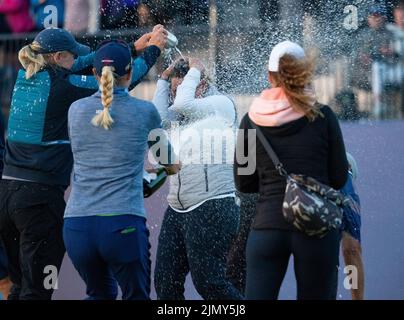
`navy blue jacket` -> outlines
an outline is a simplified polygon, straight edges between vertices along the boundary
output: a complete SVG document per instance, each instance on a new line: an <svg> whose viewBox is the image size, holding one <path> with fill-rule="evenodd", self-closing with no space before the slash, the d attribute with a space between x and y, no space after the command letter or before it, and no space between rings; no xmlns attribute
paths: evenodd
<svg viewBox="0 0 404 320"><path fill-rule="evenodd" d="M77 74L92 64L93 54L79 58L71 70L55 67L48 67L29 79L25 79L25 70L19 71L13 93L5 150L3 175L8 177L27 180L50 185L68 186L70 181L70 174L72 169L73 159L68 137L67 118L69 107L75 101L93 94L98 90L98 84L95 77ZM157 46L149 46L142 55L133 61L133 75L131 87L139 83L156 61L161 52Z"/></svg>

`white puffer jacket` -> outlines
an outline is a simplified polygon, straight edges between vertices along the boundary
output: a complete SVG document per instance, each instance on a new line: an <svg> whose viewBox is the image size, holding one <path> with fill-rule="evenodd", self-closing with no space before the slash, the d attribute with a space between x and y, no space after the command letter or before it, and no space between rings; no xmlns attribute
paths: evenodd
<svg viewBox="0 0 404 320"><path fill-rule="evenodd" d="M153 101L161 116L165 128L168 129L171 142L183 165L179 173L170 177L170 188L167 200L172 208L180 210L185 210L206 200L222 195L233 194L235 190L232 166L234 151L236 120L237 115L233 101L228 97L219 93L215 87L211 86L202 98L195 98L195 91L200 82L201 74L199 70L191 68L185 77L182 83L177 89L176 97L173 105L169 106L169 82L159 79ZM222 161L212 161L211 154ZM215 139L206 138L210 133L214 135ZM220 137L226 137L226 145L220 142L225 139ZM222 159L220 159L220 147L221 149ZM205 160L210 157L210 162Z"/></svg>

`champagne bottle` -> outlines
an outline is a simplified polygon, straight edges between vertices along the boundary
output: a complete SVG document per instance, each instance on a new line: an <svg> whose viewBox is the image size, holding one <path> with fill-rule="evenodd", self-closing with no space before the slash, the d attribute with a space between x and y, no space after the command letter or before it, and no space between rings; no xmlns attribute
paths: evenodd
<svg viewBox="0 0 404 320"><path fill-rule="evenodd" d="M158 168L156 174L155 172L155 177L152 177L152 175L148 173L144 174L143 181L143 190L144 198L150 197L153 193L154 193L163 185L166 180L168 175L167 172L164 167L160 167L162 168Z"/></svg>
<svg viewBox="0 0 404 320"><path fill-rule="evenodd" d="M171 32L167 31L168 35L167 33L167 42L166 47L169 48L173 48L177 46L178 45L178 41L177 37L173 34Z"/></svg>

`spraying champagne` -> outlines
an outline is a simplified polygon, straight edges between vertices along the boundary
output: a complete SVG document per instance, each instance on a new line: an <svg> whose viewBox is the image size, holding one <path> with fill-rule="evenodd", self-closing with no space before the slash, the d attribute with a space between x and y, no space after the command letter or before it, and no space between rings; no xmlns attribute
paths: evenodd
<svg viewBox="0 0 404 320"><path fill-rule="evenodd" d="M168 31L167 30L168 35L167 40L166 49L164 53L165 56L170 64L174 61L173 56L173 50L179 54L184 60L185 58L182 53L178 48L178 40L176 36L172 33Z"/></svg>

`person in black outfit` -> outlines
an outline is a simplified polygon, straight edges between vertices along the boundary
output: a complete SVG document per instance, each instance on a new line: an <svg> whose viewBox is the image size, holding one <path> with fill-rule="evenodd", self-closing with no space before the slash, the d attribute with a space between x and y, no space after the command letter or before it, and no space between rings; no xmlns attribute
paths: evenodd
<svg viewBox="0 0 404 320"><path fill-rule="evenodd" d="M236 195L240 206L240 217L239 230L231 246L227 259L227 265L226 276L240 292L244 295L245 291L246 277L246 246L249 233L255 213L256 204L258 197L258 193L244 193L236 191Z"/></svg>
<svg viewBox="0 0 404 320"><path fill-rule="evenodd" d="M5 142L4 137L5 132L3 119L3 115L1 109L0 107L0 180L3 169L3 159Z"/></svg>
<svg viewBox="0 0 404 320"><path fill-rule="evenodd" d="M283 199L285 194L286 179L279 174L258 138L248 146L249 158L256 161L255 171L247 176L242 170L248 165L237 162L238 154L248 142L248 136L246 130L240 130L236 151L236 156L234 169L236 186L239 192L250 193L260 192L256 207L256 212L247 243L247 264L246 299L277 299L282 282L288 267L290 256L293 255L298 299L336 299L338 274L340 230L332 230L323 238L311 237L300 231L284 219L282 212ZM258 125L284 165L287 172L308 175L336 189L342 188L347 180L348 166L343 139L337 118L330 108L316 103L314 96L309 90L313 67L313 63L306 57L303 49L295 43L285 41L274 47L269 63L269 80L274 88L264 90L259 98L254 100L247 115L241 120L240 129L252 129L251 121Z"/></svg>
<svg viewBox="0 0 404 320"><path fill-rule="evenodd" d="M3 244L0 238L0 292L4 300L7 300L12 284L10 280L8 275L7 264L7 259ZM5 141L4 140L4 129L3 116L0 108L0 180L3 169L3 158Z"/></svg>

